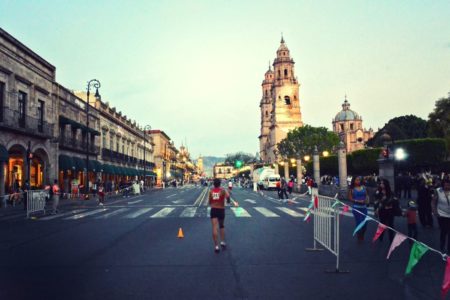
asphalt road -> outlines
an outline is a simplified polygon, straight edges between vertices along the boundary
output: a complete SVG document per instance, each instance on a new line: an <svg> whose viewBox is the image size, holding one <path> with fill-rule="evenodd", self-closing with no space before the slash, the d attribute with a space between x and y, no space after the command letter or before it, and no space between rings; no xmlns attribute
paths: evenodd
<svg viewBox="0 0 450 300"><path fill-rule="evenodd" d="M304 208L308 206L308 198L296 196L291 203L277 201L274 192L266 192L262 195L247 189L233 188L233 198L240 207L227 207L225 220L227 249L218 254L214 253L207 207L207 188L190 186L152 191L144 195L109 200L104 207L99 207L92 201L77 205L65 205L58 215L26 220L20 213L0 216L0 299L244 299L439 299L445 264L439 256L429 253L424 256L409 277L404 274L409 255L408 242L403 244L386 260L389 242L371 244L370 240L360 245L352 235L355 222L350 214L341 217L341 269L351 271L346 274L325 273L326 269L335 269L336 258L329 251L309 252L304 249L313 246L313 225L303 221ZM437 246L438 229L419 230L419 239L432 246ZM368 227L367 241L373 236L377 226L372 223ZM405 220L399 218L396 222L399 229L406 232ZM184 239L177 238L179 227L183 229Z"/></svg>

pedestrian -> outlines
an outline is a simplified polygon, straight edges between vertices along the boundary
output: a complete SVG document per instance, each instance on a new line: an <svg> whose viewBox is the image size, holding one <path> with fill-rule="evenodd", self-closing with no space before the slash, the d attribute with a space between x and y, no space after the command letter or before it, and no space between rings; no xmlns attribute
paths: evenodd
<svg viewBox="0 0 450 300"><path fill-rule="evenodd" d="M283 199L281 197L281 182L279 179L276 183L276 188L278 196L279 199Z"/></svg>
<svg viewBox="0 0 450 300"><path fill-rule="evenodd" d="M417 195L418 193L417 199L419 219L423 227L426 228L426 227L431 228L433 227L433 221L431 203L431 191L424 178L420 178L417 189Z"/></svg>
<svg viewBox="0 0 450 300"><path fill-rule="evenodd" d="M288 183L288 191L289 195L291 195L293 191L294 183L294 179L293 175L290 179L290 181Z"/></svg>
<svg viewBox="0 0 450 300"><path fill-rule="evenodd" d="M289 198L287 192L287 183L284 177L281 178L280 187L280 198L283 199L284 199L284 195L285 196L287 200Z"/></svg>
<svg viewBox="0 0 450 300"><path fill-rule="evenodd" d="M105 191L104 187L102 183L100 183L98 189L99 201L99 205L102 206L104 205Z"/></svg>
<svg viewBox="0 0 450 300"><path fill-rule="evenodd" d="M395 198L390 186L390 184L388 180L384 178L380 180L380 184L378 189L375 194L376 204L375 211L379 218L380 222L394 229L394 216L401 216L402 213L397 198ZM394 231L388 229L389 233L389 239L392 243L394 236ZM381 241L383 240L384 232L380 235L379 240Z"/></svg>
<svg viewBox="0 0 450 300"><path fill-rule="evenodd" d="M438 221L440 229L440 247L441 251L450 254L450 178L443 178L441 187L437 189L433 197L432 206L434 215L438 218ZM447 249L445 249L446 239L447 241Z"/></svg>
<svg viewBox="0 0 450 300"><path fill-rule="evenodd" d="M364 221L367 215L367 206L369 203L369 198L367 190L362 181L361 177L355 175L352 179L348 194L348 198L352 203L353 201L352 210L355 221L355 227L357 227L360 223ZM366 223L357 233L357 238L359 242L364 241L364 237L367 226Z"/></svg>
<svg viewBox="0 0 450 300"><path fill-rule="evenodd" d="M405 214L406 218L407 218L408 230L408 236L414 239L417 239L418 234L416 221L417 211L417 207L415 202L413 201L409 201L408 206L408 208ZM409 240L410 245L413 241L409 239Z"/></svg>
<svg viewBox="0 0 450 300"><path fill-rule="evenodd" d="M211 222L212 226L212 234L214 245L214 250L217 254L219 252L221 247L224 251L226 249L225 234L224 224L225 214L225 199L229 200L229 195L225 190L221 188L221 182L219 178L215 178L213 182L214 187L209 193L209 203L211 208L210 213ZM220 233L220 246L219 248L218 238L218 234L217 227L219 227Z"/></svg>
<svg viewBox="0 0 450 300"><path fill-rule="evenodd" d="M54 183L51 188L52 192L52 201L53 214L55 214L58 212L57 208L58 208L60 193L60 187L59 189L57 178L56 180L55 178Z"/></svg>

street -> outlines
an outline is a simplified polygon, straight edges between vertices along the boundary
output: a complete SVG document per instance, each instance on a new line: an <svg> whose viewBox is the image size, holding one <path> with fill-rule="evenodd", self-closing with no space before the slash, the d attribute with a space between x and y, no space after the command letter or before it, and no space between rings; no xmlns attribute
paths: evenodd
<svg viewBox="0 0 450 300"><path fill-rule="evenodd" d="M62 202L60 214L41 216L27 220L22 212L0 215L0 289L0 299L258 299L439 299L444 263L437 255L429 253L423 257L407 278L404 274L409 255L409 244L405 242L395 250L390 259L386 260L388 241L371 243L377 225L369 224L365 242L361 246L352 235L355 222L350 212L341 216L341 269L351 271L347 274L324 273L326 269L334 269L336 258L329 251L308 252L304 249L313 246L313 224L302 221L310 198L296 194L290 203L277 200L275 192L256 193L249 189L233 188L232 197L240 206L227 207L225 222L227 249L214 254L207 203L208 187L188 185L183 187L153 190L143 195L107 200L105 207L100 207L92 200L75 205ZM419 229L419 239L433 247L438 245L438 229ZM397 217L396 227L406 233L406 221ZM185 238L176 238L180 227Z"/></svg>

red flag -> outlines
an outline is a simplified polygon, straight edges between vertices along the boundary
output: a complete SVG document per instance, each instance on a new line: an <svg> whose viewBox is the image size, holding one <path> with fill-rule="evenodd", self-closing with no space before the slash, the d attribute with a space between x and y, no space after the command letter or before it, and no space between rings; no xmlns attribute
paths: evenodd
<svg viewBox="0 0 450 300"><path fill-rule="evenodd" d="M344 205L343 207L343 211L342 209L341 215L345 214L344 213L349 211L349 206L348 205Z"/></svg>
<svg viewBox="0 0 450 300"><path fill-rule="evenodd" d="M373 238L373 242L375 242L380 236L384 231L386 228L387 227L383 224L379 223L377 230L374 237Z"/></svg>
<svg viewBox="0 0 450 300"><path fill-rule="evenodd" d="M441 291L442 295L442 298L444 298L450 289L450 257L447 257L446 262L446 266L444 278L442 285Z"/></svg>
<svg viewBox="0 0 450 300"><path fill-rule="evenodd" d="M402 234L397 232L391 244L387 257L388 260L393 250L397 247L407 238L406 236Z"/></svg>
<svg viewBox="0 0 450 300"><path fill-rule="evenodd" d="M317 208L318 208L318 199L319 201L318 196L315 196L314 199L314 207Z"/></svg>

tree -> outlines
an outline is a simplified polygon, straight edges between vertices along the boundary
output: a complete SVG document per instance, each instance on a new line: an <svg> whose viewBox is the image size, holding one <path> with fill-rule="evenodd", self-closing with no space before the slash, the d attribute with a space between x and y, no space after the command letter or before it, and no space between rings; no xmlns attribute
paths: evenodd
<svg viewBox="0 0 450 300"><path fill-rule="evenodd" d="M242 152L236 152L238 153L228 154L226 155L225 164L231 165L235 165L236 161L242 161L244 165L252 162L256 161L256 157L251 154Z"/></svg>
<svg viewBox="0 0 450 300"><path fill-rule="evenodd" d="M447 147L450 148L450 92L447 98L442 98L436 101L434 111L429 114L428 127L428 133L430 137L444 138L447 143Z"/></svg>
<svg viewBox="0 0 450 300"><path fill-rule="evenodd" d="M333 132L324 127L313 127L309 125L303 125L305 126L296 128L288 133L286 138L281 141L278 145L278 150L282 157L288 158L301 157L313 154L315 146L317 146L319 152L326 151L334 151L339 142L339 137Z"/></svg>
<svg viewBox="0 0 450 300"><path fill-rule="evenodd" d="M381 139L382 134L386 131L390 135L393 140L402 140L411 139L424 138L428 137L427 130L427 121L418 117L414 115L407 115L394 118L388 121L381 130L378 131L373 138L368 141L368 146L374 147L378 147L383 146L383 142Z"/></svg>

